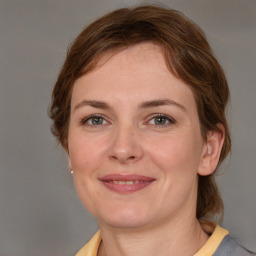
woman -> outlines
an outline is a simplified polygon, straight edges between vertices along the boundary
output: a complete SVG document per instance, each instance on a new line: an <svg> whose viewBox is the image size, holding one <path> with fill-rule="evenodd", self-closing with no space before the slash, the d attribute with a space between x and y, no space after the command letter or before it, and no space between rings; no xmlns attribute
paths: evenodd
<svg viewBox="0 0 256 256"><path fill-rule="evenodd" d="M70 49L57 81L52 95L51 116L54 122L52 131L67 152L69 164L77 191L85 207L97 218L100 230L85 247L80 250L77 256L154 255L197 255L252 255L231 239L227 231L209 220L216 215L221 218L223 211L223 204L215 182L214 175L218 166L229 153L231 145L229 130L225 115L225 109L229 96L229 91L226 79L221 67L213 55L210 47L201 29L177 11L151 6L142 6L135 8L117 10L100 18L83 30L74 42Z"/></svg>

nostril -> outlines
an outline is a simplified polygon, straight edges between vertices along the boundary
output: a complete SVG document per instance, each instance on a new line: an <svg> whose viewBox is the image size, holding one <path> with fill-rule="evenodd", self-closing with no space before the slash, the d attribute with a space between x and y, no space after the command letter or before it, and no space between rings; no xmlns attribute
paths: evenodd
<svg viewBox="0 0 256 256"><path fill-rule="evenodd" d="M136 159L136 156L127 156L129 157L121 155L115 156L117 155L113 155L109 157L111 158L109 159L116 160L123 162L128 162Z"/></svg>
<svg viewBox="0 0 256 256"><path fill-rule="evenodd" d="M117 160L117 157L113 155L114 156L109 157L112 158L110 159Z"/></svg>

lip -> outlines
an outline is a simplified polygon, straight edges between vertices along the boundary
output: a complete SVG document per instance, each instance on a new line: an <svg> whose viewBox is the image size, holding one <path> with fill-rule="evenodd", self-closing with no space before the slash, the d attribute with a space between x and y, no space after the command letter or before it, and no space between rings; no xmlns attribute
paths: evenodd
<svg viewBox="0 0 256 256"><path fill-rule="evenodd" d="M99 178L99 179L106 187L112 191L123 194L132 193L140 190L145 188L153 183L155 180L154 178L146 176L132 174L130 175L110 174Z"/></svg>

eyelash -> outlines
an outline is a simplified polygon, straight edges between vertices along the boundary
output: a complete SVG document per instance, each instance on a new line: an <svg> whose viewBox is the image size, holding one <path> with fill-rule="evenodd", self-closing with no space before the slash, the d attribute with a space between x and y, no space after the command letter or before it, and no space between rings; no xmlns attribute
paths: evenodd
<svg viewBox="0 0 256 256"><path fill-rule="evenodd" d="M152 120L156 120L156 118L162 118L164 119L169 123L165 124L167 123L163 124L156 124L155 121L153 125L152 123L153 126L158 127L165 127L176 123L176 120L166 115L162 114L155 114L154 116L149 119L148 123Z"/></svg>
<svg viewBox="0 0 256 256"><path fill-rule="evenodd" d="M165 127L176 123L176 120L166 115L162 114L153 114L155 115L151 116L145 124L147 124L147 123L156 127ZM98 127L107 124L103 122L107 122L105 118L101 115L91 115L85 118L81 119L80 124L82 126L88 126L97 128ZM156 118L161 118L168 122L166 125L166 123L162 124L156 124L155 121L154 122L154 124L150 124L150 121L154 120L158 119ZM93 122L91 121L94 119L99 119L104 123L96 124L92 124L94 123L89 124L89 121Z"/></svg>
<svg viewBox="0 0 256 256"><path fill-rule="evenodd" d="M85 118L81 119L80 124L80 125L84 126L85 125L92 127L95 126L93 127L98 127L102 125L106 125L104 124L97 124L99 125L93 124L91 124L87 123L91 120L92 121L94 119L101 119L104 123L104 121L107 122L105 118L103 116L99 115L91 115Z"/></svg>

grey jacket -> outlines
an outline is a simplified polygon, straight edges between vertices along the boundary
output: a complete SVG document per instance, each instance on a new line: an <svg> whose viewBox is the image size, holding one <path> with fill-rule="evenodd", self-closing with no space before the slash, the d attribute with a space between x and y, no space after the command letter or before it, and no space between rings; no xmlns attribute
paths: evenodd
<svg viewBox="0 0 256 256"><path fill-rule="evenodd" d="M227 235L223 240L219 246L217 250L213 255L214 256L249 256L256 255L256 253L249 250L240 245L233 239L232 239L230 235Z"/></svg>

